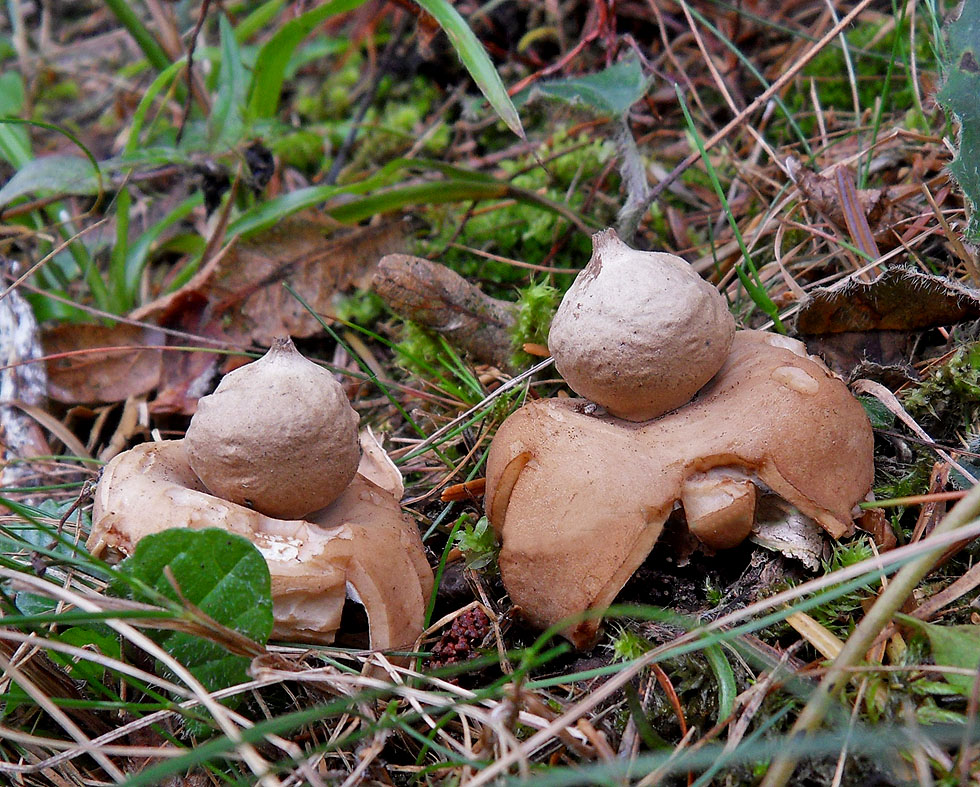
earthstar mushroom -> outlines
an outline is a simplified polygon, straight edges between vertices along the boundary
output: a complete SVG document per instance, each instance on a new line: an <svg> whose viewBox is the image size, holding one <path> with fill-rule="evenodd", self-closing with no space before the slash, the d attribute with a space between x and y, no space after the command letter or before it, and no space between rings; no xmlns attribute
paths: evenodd
<svg viewBox="0 0 980 787"><path fill-rule="evenodd" d="M251 540L264 556L270 569L275 622L273 636L278 639L330 644L339 626L345 601L349 598L363 605L368 619L371 648L410 648L422 631L424 614L433 582L417 528L403 516L398 501L391 493L358 474L333 502L308 520L280 520L210 494L188 463L185 440L144 443L115 457L104 470L95 495L92 530L87 546L96 557L111 547L129 555L142 537L171 528L220 527Z"/></svg>
<svg viewBox="0 0 980 787"><path fill-rule="evenodd" d="M759 331L738 331L723 367L693 402L660 418L640 423L591 412L584 399L546 399L529 402L506 420L493 439L487 462L486 512L502 544L499 560L503 581L513 601L532 624L544 628L588 610L606 608L654 546L675 504L684 505L690 530L714 549L733 546L749 533L757 485L773 491L837 538L852 530L852 509L869 494L873 478L873 436L864 409L837 378L799 342ZM563 633L575 646L584 647L593 640L600 621L595 618L570 625Z"/></svg>
<svg viewBox="0 0 980 787"><path fill-rule="evenodd" d="M360 438L365 448L362 462L356 417L340 385L326 371L301 357L288 338L277 340L264 358L225 376L212 395L202 399L185 439L142 444L115 457L104 469L96 490L88 549L97 556L110 547L130 555L141 537L171 528L222 528L251 540L264 556L271 574L275 638L328 644L334 640L348 598L364 606L372 648L411 648L420 634L433 580L416 526L402 514L399 501L403 492L402 476L367 428Z"/></svg>

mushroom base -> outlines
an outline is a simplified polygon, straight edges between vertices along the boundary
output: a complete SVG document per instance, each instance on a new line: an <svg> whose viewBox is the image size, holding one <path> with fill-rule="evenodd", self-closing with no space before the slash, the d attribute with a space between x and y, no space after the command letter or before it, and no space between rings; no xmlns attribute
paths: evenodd
<svg viewBox="0 0 980 787"><path fill-rule="evenodd" d="M416 526L403 517L399 503L390 493L358 474L334 503L302 520L278 520L209 494L189 465L182 440L142 444L114 458L104 470L95 495L92 530L86 546L94 556L111 547L129 555L142 537L168 529L221 527L251 540L265 557L270 569L275 622L273 638L329 645L334 640L348 594L366 608L372 649L411 648L422 632L425 608L432 590L433 579Z"/></svg>

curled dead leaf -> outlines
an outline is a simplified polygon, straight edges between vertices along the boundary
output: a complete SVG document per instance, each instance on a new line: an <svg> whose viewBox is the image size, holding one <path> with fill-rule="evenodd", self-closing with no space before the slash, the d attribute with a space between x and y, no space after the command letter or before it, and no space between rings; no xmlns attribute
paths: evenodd
<svg viewBox="0 0 980 787"><path fill-rule="evenodd" d="M151 391L160 383L162 368L162 346L166 339L163 332L153 328L119 323L111 327L92 324L74 325L64 324L45 329L42 334L42 342L47 356L54 356L47 361L48 393L51 398L64 403L102 403L119 401Z"/></svg>

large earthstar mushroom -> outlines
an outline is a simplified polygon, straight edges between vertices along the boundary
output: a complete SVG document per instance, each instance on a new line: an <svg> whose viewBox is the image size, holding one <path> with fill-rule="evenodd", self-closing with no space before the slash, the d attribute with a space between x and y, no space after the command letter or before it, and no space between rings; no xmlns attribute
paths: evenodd
<svg viewBox="0 0 980 787"><path fill-rule="evenodd" d="M653 547L676 503L684 506L691 532L715 549L739 544L751 528L756 485L771 489L837 538L852 530L852 509L869 494L873 478L873 439L867 415L842 382L818 360L808 356L801 342L758 331L737 331L724 366L692 403L652 421L637 423L592 413L587 400L547 399L530 402L510 416L499 429L491 445L487 467L486 511L502 545L499 561L503 580L513 602L533 625L544 628L589 610L606 608ZM565 628L563 634L578 648L592 643L600 621L594 616Z"/></svg>

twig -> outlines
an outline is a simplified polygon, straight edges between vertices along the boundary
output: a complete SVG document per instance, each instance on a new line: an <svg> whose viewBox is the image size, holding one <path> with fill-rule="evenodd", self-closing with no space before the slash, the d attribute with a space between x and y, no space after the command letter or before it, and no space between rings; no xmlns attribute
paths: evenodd
<svg viewBox="0 0 980 787"><path fill-rule="evenodd" d="M205 112L209 111L207 96L200 90L194 75L193 64L193 57L195 52L197 39L203 27L210 5L210 0L203 0L199 12L198 18L189 40L187 51L187 58L186 77L188 90L179 127L176 133L176 144L180 144L190 113L190 107L192 96L196 98ZM229 63L222 67L230 67Z"/></svg>

